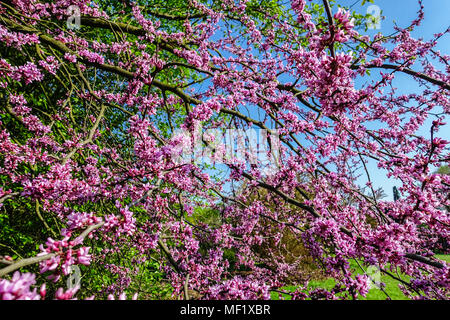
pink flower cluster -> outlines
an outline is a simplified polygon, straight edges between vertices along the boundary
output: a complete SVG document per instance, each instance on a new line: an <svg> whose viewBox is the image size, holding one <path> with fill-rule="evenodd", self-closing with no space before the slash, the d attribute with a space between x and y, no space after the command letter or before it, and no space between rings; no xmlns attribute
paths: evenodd
<svg viewBox="0 0 450 320"><path fill-rule="evenodd" d="M4 279L0 279L0 300L40 300L41 296L45 296L45 284L41 288L40 293L37 292L37 288L31 288L36 283L35 279L35 275L30 273L25 273L21 274L20 272L16 271L13 276L11 280Z"/></svg>
<svg viewBox="0 0 450 320"><path fill-rule="evenodd" d="M25 65L12 68L12 72L11 76L14 80L19 81L20 81L24 80L25 84L29 84L35 81L40 81L43 79L43 75L41 72L34 63L28 61Z"/></svg>
<svg viewBox="0 0 450 320"><path fill-rule="evenodd" d="M54 256L49 259L40 262L40 272L43 273L49 271L53 272L49 277L49 279L53 279L55 282L60 279L61 275L59 268L61 268L62 274L67 275L70 273L70 266L76 264L90 265L91 257L89 253L89 247L81 247L75 250L73 247L79 244L80 240L76 239L70 242L70 233L60 241L56 241L48 237L45 248L44 245L39 246L41 251L37 256L43 256L49 254L54 254Z"/></svg>
<svg viewBox="0 0 450 320"><path fill-rule="evenodd" d="M1 6L0 39L6 55L0 59L0 87L9 93L4 97L7 108L0 112L0 205L7 210L13 205L32 206L61 223L63 240L48 239L40 248L40 271L56 281L67 276L71 266L96 264L114 276L115 283L105 283L101 293L111 299L124 299L140 268L155 258L177 297L187 296L193 291L206 299L270 299L270 293L294 282L302 288L291 294L296 299L324 299L355 298L368 293L368 276L355 276L348 261L356 259L365 266L374 265L401 270L409 280L402 289L410 296L441 299L449 296L449 265L433 257L437 249L449 252L450 231L449 194L450 175L436 174L436 168L449 163L449 142L445 135L450 109L448 56L437 51L438 40L450 34L450 28L427 40L413 38L414 30L424 18L422 5L409 29L398 28L390 37L357 33L351 12L334 6L317 10L305 0L294 0L279 13L271 10L255 13L247 1L221 1L217 6L190 0L189 8L201 14L173 26L164 19L146 13L133 3L129 26L123 29L122 15L131 8L119 1L107 10L88 0L31 1L17 0L10 5L24 17L19 22L14 11ZM279 153L275 172L267 175L263 161L249 163L250 152L223 165L225 174L221 175L210 166L191 159L180 164L180 147L210 145L214 137L203 134L204 130L263 129L280 135L281 146L275 146L269 138L259 143ZM37 293L34 275L15 273L11 280L0 279L0 299L38 299L45 296L45 286ZM333 289L308 289L308 280L301 267L312 260L337 282ZM77 5L86 20L85 33L54 27L49 21L65 26L68 5ZM401 198L391 201L382 198L373 175L382 174L398 183ZM96 249L82 245L82 232L97 224L97 233L88 235ZM59 288L55 299L74 299L78 288L66 290ZM37 45L46 56L36 60L27 55L29 45ZM306 252L293 257L285 238L290 238ZM131 262L116 258L125 251ZM192 135L178 134L180 128ZM195 134L203 139L196 145ZM402 89L396 88L401 78ZM23 31L16 24L27 26Z"/></svg>
<svg viewBox="0 0 450 320"><path fill-rule="evenodd" d="M218 285L210 287L207 297L209 299L232 300L253 300L268 299L270 298L269 289L267 285L259 283L250 279L243 279L240 277L235 277L232 279L224 282Z"/></svg>

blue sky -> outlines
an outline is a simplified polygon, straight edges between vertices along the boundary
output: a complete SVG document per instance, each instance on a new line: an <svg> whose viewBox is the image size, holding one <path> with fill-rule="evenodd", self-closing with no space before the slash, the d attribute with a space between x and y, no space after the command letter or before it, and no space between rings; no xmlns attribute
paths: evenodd
<svg viewBox="0 0 450 320"><path fill-rule="evenodd" d="M394 22L400 27L407 27L417 17L417 13L419 6L417 0L375 0L374 3L367 2L362 6L362 0L337 0L336 3L344 7L351 7L351 9L360 13L365 14L370 6L375 5L380 9L381 14L384 18L380 23L380 29L377 30L359 31L372 37L379 32L386 35L394 32ZM425 7L425 19L422 23L412 34L415 38L422 38L426 40L433 38L433 34L443 31L450 26L450 0L424 0L423 3ZM388 197L384 200L392 200L392 190L393 186L401 186L401 182L386 178L386 172L377 168L375 161L369 161L368 166L373 184L375 188L382 187ZM399 74L396 78L394 84L399 89L399 93L403 91L407 93L413 92L418 93L422 90L415 81L411 81L408 76L403 76ZM445 54L450 54L450 35L442 37L436 49ZM448 119L446 128L442 128L441 132L436 135L450 141L450 119ZM419 134L429 138L429 130L431 123L434 119L430 119L419 133ZM367 180L364 174L356 181L359 185L364 186ZM225 168L227 167L219 164L216 168ZM227 177L228 170L225 170L223 177ZM379 74L379 70L374 70L373 74ZM314 0L315 2L322 3L322 0ZM337 11L337 7L334 7L333 13ZM247 113L244 109L240 111ZM356 83L357 86L363 83ZM421 70L419 66L416 70ZM307 142L300 138L302 142ZM366 77L363 81L367 81ZM210 173L214 173L213 169Z"/></svg>
<svg viewBox="0 0 450 320"><path fill-rule="evenodd" d="M367 13L367 9L372 5L378 6L384 19L381 23L381 28L378 30L368 30L367 35L373 35L379 32L385 34L389 34L393 32L394 20L399 27L407 27L412 20L416 18L419 7L417 0L374 0L374 3L366 2L364 6L361 6L362 0L337 0L337 4L348 7L352 5L351 9L355 11L363 14ZM444 31L450 26L450 0L423 0L425 16L424 20L420 27L411 34L417 38L423 37L426 40L432 39L433 34ZM450 37L448 34L441 39L437 48L442 52L450 53Z"/></svg>
<svg viewBox="0 0 450 320"><path fill-rule="evenodd" d="M350 0L338 0L337 3L342 6L351 7L351 9L363 14L367 13L368 8L372 5L378 6L384 19L380 23L380 29L368 30L366 34L372 36L380 32L385 35L394 32L394 25L401 27L407 27L416 18L419 7L418 1L414 0L375 0L373 4L368 2L363 6L360 4L364 1ZM432 39L434 34L444 31L450 26L450 0L423 0L424 10L425 15L424 20L420 26L416 28L412 34L416 38L422 38L426 40ZM387 195L386 200L393 200L392 190L393 186L399 187L401 182L386 178L386 172L377 168L375 161L370 161L368 165L372 181L375 187L382 187ZM394 83L397 88L401 91L408 92L420 92L421 90L415 82L410 80L405 76L397 76ZM436 49L445 54L450 54L450 35L447 34L439 40ZM450 141L450 117L447 116L447 125L441 128L441 131L436 135ZM432 119L429 119L418 133L429 138L429 130ZM359 181L362 186L368 180L363 176Z"/></svg>

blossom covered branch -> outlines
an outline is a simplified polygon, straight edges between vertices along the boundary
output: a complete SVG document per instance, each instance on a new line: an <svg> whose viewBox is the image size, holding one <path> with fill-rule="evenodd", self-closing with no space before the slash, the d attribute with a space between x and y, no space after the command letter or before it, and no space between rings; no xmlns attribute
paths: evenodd
<svg viewBox="0 0 450 320"><path fill-rule="evenodd" d="M296 299L346 299L368 294L368 274L354 276L349 260L355 260L363 266L375 266L399 282L403 292L413 298L444 299L449 296L449 264L434 257L436 252L448 252L450 216L448 211L450 176L434 172L449 161L449 142L442 138L450 110L448 95L450 79L449 57L435 50L438 40L449 33L449 28L428 41L413 38L411 32L424 20L424 9L420 1L417 18L405 29L398 27L391 36L365 36L357 16L324 0L315 6L304 0L292 0L288 9L276 1L272 5L248 1L168 1L166 8L153 6L151 1L118 2L111 7L108 1L65 0L51 1L21 0L0 2L0 208L11 218L39 205L36 226L46 226L38 236L41 252L35 257L13 261L0 271L0 299L45 299L45 287L36 287L43 277L15 271L39 263L39 271L58 286L70 276L71 267L77 265L94 276L100 271L114 275L112 283L102 283L99 293L89 286L73 289L54 288L56 298L71 299L80 296L124 299L127 293L137 299L142 293L142 279L150 272L163 274L173 296L188 299L266 299L290 284L299 289L285 293ZM399 183L399 198L394 201L383 200L376 191L371 176L384 173ZM336 286L330 290L309 288L305 262L336 279ZM70 5L80 9L79 28L69 28ZM224 146L219 143L238 131L248 136ZM399 75L407 77L412 89L396 90ZM257 143L258 153L251 147L256 129L266 133ZM213 164L197 161L198 151ZM379 169L376 173L369 172L369 162ZM293 242L303 253L288 249ZM407 275L409 281L397 276L397 271ZM368 75L375 68L380 73Z"/></svg>

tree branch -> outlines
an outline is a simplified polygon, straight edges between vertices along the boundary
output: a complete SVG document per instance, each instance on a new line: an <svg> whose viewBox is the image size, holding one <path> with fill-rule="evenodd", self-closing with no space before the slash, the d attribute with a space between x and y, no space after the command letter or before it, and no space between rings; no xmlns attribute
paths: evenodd
<svg viewBox="0 0 450 320"><path fill-rule="evenodd" d="M445 82L431 77L427 75L413 70L408 68L404 68L400 66L389 64L383 64L379 66L375 65L369 65L364 67L369 69L376 68L385 69L389 69L398 71L414 76L431 83L444 88L448 90L450 90L450 84L449 84ZM352 69L357 69L361 66L357 65L356 66L352 66Z"/></svg>
<svg viewBox="0 0 450 320"><path fill-rule="evenodd" d="M50 253L45 255L28 258L19 260L8 266L2 269L0 269L0 277L3 277L5 275L22 267L41 262L42 261L50 259L56 256L58 254L54 253ZM95 225L92 225L86 229L83 233L81 233L79 237L75 238L78 240L84 240L85 237L91 232L96 229L100 227L105 223L103 222L102 222Z"/></svg>

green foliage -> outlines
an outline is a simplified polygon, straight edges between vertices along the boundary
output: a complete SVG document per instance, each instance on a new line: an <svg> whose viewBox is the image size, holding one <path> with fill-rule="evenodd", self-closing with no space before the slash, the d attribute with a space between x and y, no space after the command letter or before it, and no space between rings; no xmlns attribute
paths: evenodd
<svg viewBox="0 0 450 320"><path fill-rule="evenodd" d="M361 4L361 6L364 6L367 2L372 3L374 3L374 0L363 0Z"/></svg>
<svg viewBox="0 0 450 320"><path fill-rule="evenodd" d="M108 287L118 281L118 274L114 271L117 267L126 272L130 282L126 289L124 285L124 291L130 298L133 294L138 293L138 298L148 300L171 299L172 289L166 278L161 265L156 259L150 259L143 262L139 259L144 256L133 248L133 244L128 243L124 243L115 248L109 248L117 251L116 255L110 255L105 259L97 259L92 262L90 266L82 266L81 271L82 277L80 282L82 289L83 298L95 295L96 299L105 299L109 295ZM95 249L97 256L101 256L102 252L106 247L105 244L99 241L95 241L92 245ZM115 268L108 268L114 264Z"/></svg>
<svg viewBox="0 0 450 320"><path fill-rule="evenodd" d="M389 296L393 300L409 300L409 298L403 294L399 287L400 282L386 275L382 274L381 275L380 281L383 285L383 289ZM334 288L336 284L335 279L331 278L327 278L319 280L313 280L309 282L308 286L308 290L312 290L318 288L322 288L326 290L330 290ZM369 290L369 291L366 297L359 297L358 300L383 300L387 299L386 294L381 290L374 286ZM360 274L364 274L364 272L356 261L350 260L350 265L355 275ZM274 300L278 300L280 298L280 294L276 292L272 292L270 297ZM296 286L288 286L283 288L283 290L292 292L296 290ZM282 299L290 299L290 296L287 294L281 294ZM401 278L406 281L409 279L407 276L399 274ZM443 256L448 260L450 256Z"/></svg>
<svg viewBox="0 0 450 320"><path fill-rule="evenodd" d="M24 204L22 203L9 201L2 208L0 212L0 255L8 255L15 259L25 257L36 255L39 252L37 243L41 243L46 241L47 233L43 227L42 223L36 215L30 203ZM50 218L46 220L50 222Z"/></svg>
<svg viewBox="0 0 450 320"><path fill-rule="evenodd" d="M210 226L215 227L213 226L218 226L222 223L220 213L216 210L209 208L196 207L195 209L194 207L194 212L191 216L187 216L185 217L186 221L190 222L197 225L200 223L204 223L209 225Z"/></svg>
<svg viewBox="0 0 450 320"><path fill-rule="evenodd" d="M446 165L443 165L442 167L441 165L437 171L438 174L449 175L450 175L450 166Z"/></svg>

